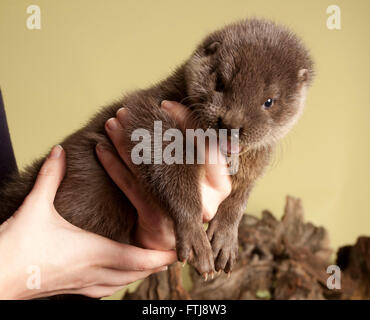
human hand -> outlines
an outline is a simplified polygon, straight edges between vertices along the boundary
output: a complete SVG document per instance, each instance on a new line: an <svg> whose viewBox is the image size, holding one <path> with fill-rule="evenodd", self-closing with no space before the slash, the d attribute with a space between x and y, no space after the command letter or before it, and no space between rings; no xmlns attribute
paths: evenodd
<svg viewBox="0 0 370 320"><path fill-rule="evenodd" d="M112 179L128 198L137 210L138 214L138 224L135 237L137 243L146 248L162 250L167 250L175 248L175 239L172 221L155 202L141 187L136 176L137 171L130 157L126 151L128 144L122 131L128 116L128 110L122 108L117 113L116 118L109 119L106 124L106 130L116 149L121 159L100 143L97 147L97 154L102 164ZM219 162L215 164L205 163L205 174L200 180L203 209L203 221L208 222L213 218L217 211L219 204L228 196L231 191L231 184L230 177L222 173L226 168L226 162L223 156L219 154L218 158ZM162 107L178 124L180 128L184 128L188 127L189 111L186 107L176 102L166 101L162 101ZM209 153L218 153L219 149L214 147L208 150Z"/></svg>
<svg viewBox="0 0 370 320"><path fill-rule="evenodd" d="M62 294L81 294L91 297L109 296L131 282L144 278L155 272L161 271L166 266L176 261L176 253L172 251L162 251L148 250L117 242L83 230L69 223L60 216L53 205L54 198L65 172L65 154L61 146L55 146L42 167L32 190L22 205L12 217L0 226L0 299L27 299ZM35 281L32 286L36 287L39 279L39 288L30 288L30 280L32 276ZM30 271L36 272L30 275Z"/></svg>

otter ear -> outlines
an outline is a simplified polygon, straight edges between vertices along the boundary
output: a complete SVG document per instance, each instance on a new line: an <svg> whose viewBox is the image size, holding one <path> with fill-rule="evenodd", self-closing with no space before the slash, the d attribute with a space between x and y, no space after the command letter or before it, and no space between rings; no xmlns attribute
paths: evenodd
<svg viewBox="0 0 370 320"><path fill-rule="evenodd" d="M302 83L307 82L307 81L309 77L309 73L307 69L301 69L300 71L299 69L298 76L298 81Z"/></svg>
<svg viewBox="0 0 370 320"><path fill-rule="evenodd" d="M215 41L210 43L205 46L204 51L205 55L210 55L215 54L219 47L220 47L221 43L217 41Z"/></svg>

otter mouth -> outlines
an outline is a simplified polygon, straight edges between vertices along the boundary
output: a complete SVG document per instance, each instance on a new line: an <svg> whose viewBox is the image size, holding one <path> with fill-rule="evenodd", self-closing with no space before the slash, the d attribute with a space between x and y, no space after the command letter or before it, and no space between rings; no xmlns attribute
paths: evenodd
<svg viewBox="0 0 370 320"><path fill-rule="evenodd" d="M245 152L247 146L241 144L239 139L240 139L239 129L231 130L227 128L227 133L223 132L221 134L220 126L214 126L207 124L203 125L205 126L201 126L205 132L209 129L214 130L210 133L217 137L217 141L219 146L219 149L222 154L226 156L231 156L241 154ZM223 127L222 129L225 131Z"/></svg>
<svg viewBox="0 0 370 320"><path fill-rule="evenodd" d="M225 141L220 141L220 151L225 155L231 155L240 154L242 151L242 147L238 144L240 143L235 143L229 138Z"/></svg>
<svg viewBox="0 0 370 320"><path fill-rule="evenodd" d="M226 156L231 156L241 154L245 151L245 146L241 145L239 138L239 134L234 134L233 136L229 134L228 133L227 137L218 135L219 142L219 146L220 152Z"/></svg>

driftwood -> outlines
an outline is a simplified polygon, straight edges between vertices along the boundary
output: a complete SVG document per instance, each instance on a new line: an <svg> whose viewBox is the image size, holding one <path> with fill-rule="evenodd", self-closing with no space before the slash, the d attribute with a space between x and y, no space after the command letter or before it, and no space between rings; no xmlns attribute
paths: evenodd
<svg viewBox="0 0 370 320"><path fill-rule="evenodd" d="M244 216L240 224L239 233L240 252L238 261L229 278L225 273L205 282L190 266L190 275L192 282L192 287L189 291L185 290L182 281L182 269L179 263L172 265L167 272L163 272L150 276L141 283L137 290L131 293L127 292L122 299L274 299L370 299L370 237L360 237L355 245L340 248L337 254L337 262L331 262L332 251L329 247L328 235L324 227L317 227L310 223L305 223L301 200L291 197L287 197L285 212L280 222L269 211L263 211L261 220L248 214ZM331 276L327 272L327 267L333 264L339 265L341 272L341 289L327 289L327 279Z"/></svg>

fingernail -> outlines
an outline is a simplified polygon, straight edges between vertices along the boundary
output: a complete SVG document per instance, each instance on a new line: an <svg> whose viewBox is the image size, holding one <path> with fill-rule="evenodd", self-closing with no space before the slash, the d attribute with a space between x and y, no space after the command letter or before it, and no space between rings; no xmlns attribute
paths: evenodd
<svg viewBox="0 0 370 320"><path fill-rule="evenodd" d="M170 108L174 106L174 103L170 101L166 100L163 100L161 103L161 107L166 108Z"/></svg>
<svg viewBox="0 0 370 320"><path fill-rule="evenodd" d="M111 130L117 130L118 128L118 124L116 118L110 118L106 123L107 127Z"/></svg>
<svg viewBox="0 0 370 320"><path fill-rule="evenodd" d="M123 107L117 110L119 111L116 112L116 116L117 115L123 111L127 109Z"/></svg>
<svg viewBox="0 0 370 320"><path fill-rule="evenodd" d="M168 270L168 266L165 266L163 267L159 270L164 271Z"/></svg>
<svg viewBox="0 0 370 320"><path fill-rule="evenodd" d="M50 160L51 159L55 159L59 158L63 150L62 146L61 145L57 145L53 147L49 155Z"/></svg>
<svg viewBox="0 0 370 320"><path fill-rule="evenodd" d="M96 147L97 151L101 152L108 151L108 147L103 143L101 142L97 144Z"/></svg>
<svg viewBox="0 0 370 320"><path fill-rule="evenodd" d="M102 152L104 151L104 147L103 147L102 143L98 143L96 146L97 151Z"/></svg>

